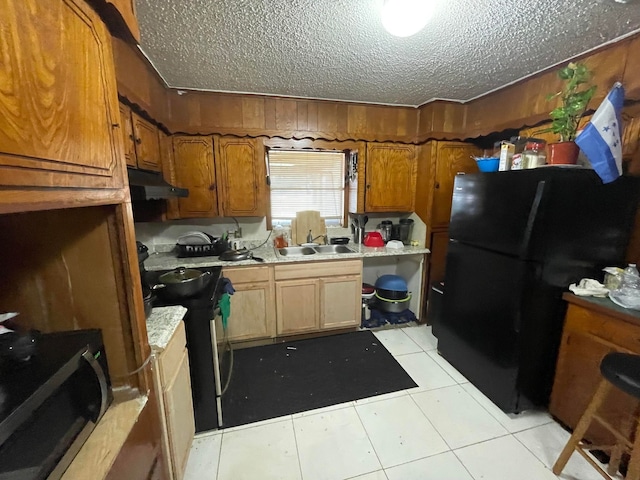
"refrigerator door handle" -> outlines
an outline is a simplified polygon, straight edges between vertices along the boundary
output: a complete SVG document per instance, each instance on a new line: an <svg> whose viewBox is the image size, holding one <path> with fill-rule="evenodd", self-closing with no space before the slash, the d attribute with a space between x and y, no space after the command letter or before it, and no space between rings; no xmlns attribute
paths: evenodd
<svg viewBox="0 0 640 480"><path fill-rule="evenodd" d="M539 211L545 190L546 182L543 180L538 183L533 201L530 209L526 227L525 230L520 254L520 258L526 258L529 251L531 238L534 230L536 218L538 218Z"/></svg>

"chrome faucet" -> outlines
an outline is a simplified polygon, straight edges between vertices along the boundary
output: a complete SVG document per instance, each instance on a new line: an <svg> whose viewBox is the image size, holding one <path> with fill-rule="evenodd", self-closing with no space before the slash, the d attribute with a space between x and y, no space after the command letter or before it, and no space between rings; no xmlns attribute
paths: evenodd
<svg viewBox="0 0 640 480"><path fill-rule="evenodd" d="M312 232L310 229L306 240L307 243L312 243L319 238L323 238L323 244L327 244L327 239L326 235L319 235L315 237L312 236Z"/></svg>

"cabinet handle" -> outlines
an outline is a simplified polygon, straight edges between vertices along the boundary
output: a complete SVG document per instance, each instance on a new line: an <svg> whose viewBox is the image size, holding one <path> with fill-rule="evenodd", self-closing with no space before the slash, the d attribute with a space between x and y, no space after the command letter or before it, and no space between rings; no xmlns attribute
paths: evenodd
<svg viewBox="0 0 640 480"><path fill-rule="evenodd" d="M440 188L440 184L441 183L437 182L435 184L435 189L439 189Z"/></svg>
<svg viewBox="0 0 640 480"><path fill-rule="evenodd" d="M120 124L118 123L114 123L110 126L112 126L112 128L119 128L120 126Z"/></svg>
<svg viewBox="0 0 640 480"><path fill-rule="evenodd" d="M370 189L371 185L369 184L367 184L366 187L368 189Z"/></svg>
<svg viewBox="0 0 640 480"><path fill-rule="evenodd" d="M135 141L137 144L141 144L142 142L140 138L136 138Z"/></svg>
<svg viewBox="0 0 640 480"><path fill-rule="evenodd" d="M210 192L211 191L215 191L216 190L216 186L215 184L211 184L209 187Z"/></svg>
<svg viewBox="0 0 640 480"><path fill-rule="evenodd" d="M134 134L129 134L129 139L133 141L135 141L135 139L133 135Z"/></svg>

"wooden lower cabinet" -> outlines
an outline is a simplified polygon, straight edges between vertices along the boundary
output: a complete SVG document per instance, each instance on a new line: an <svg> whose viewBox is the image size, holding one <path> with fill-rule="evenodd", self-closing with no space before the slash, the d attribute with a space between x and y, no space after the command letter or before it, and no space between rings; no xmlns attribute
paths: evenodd
<svg viewBox="0 0 640 480"><path fill-rule="evenodd" d="M253 340L265 338L272 338L276 335L275 320L275 302L273 280L273 268L267 266L256 267L223 268L223 276L232 281L235 292L231 297L231 313L228 323L228 329L227 333L229 341L236 341ZM224 332L217 330L217 336L219 341L223 339ZM217 328L220 322L216 322Z"/></svg>
<svg viewBox="0 0 640 480"><path fill-rule="evenodd" d="M588 300L565 293L564 298L569 301L557 363L549 410L551 414L564 424L573 429L588 405L602 377L599 368L602 357L611 352L620 352L640 354L640 315L625 312L605 299ZM614 388L600 411L601 415L615 425L619 426L624 417L632 414L637 404L635 399ZM584 436L595 444L605 445L613 441L613 436L595 421Z"/></svg>
<svg viewBox="0 0 640 480"><path fill-rule="evenodd" d="M169 474L169 478L176 479L183 478L191 446L195 433L195 424L191 390L189 363L184 324L181 322L164 350L155 352L158 356L155 378L156 386L160 398L159 406L163 436L163 448Z"/></svg>
<svg viewBox="0 0 640 480"><path fill-rule="evenodd" d="M321 301L320 320L320 329L345 328L360 324L362 311L361 306L362 278L360 274L322 278L320 281L320 297Z"/></svg>
<svg viewBox="0 0 640 480"><path fill-rule="evenodd" d="M296 334L317 331L319 327L319 280L316 278L301 278L294 280L285 280L276 282L276 291L277 331L278 335Z"/></svg>
<svg viewBox="0 0 640 480"><path fill-rule="evenodd" d="M332 329L354 327L360 325L362 270L362 260L345 260L337 262L299 263L274 266L276 303L277 335L286 335L306 333Z"/></svg>

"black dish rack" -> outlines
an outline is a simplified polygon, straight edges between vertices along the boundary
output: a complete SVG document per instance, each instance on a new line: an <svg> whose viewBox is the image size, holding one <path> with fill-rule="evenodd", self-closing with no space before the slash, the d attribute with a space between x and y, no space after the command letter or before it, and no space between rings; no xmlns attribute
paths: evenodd
<svg viewBox="0 0 640 480"><path fill-rule="evenodd" d="M229 249L228 241L222 240L209 244L186 245L182 244L176 244L177 251L180 258L191 257L218 256L223 252Z"/></svg>

